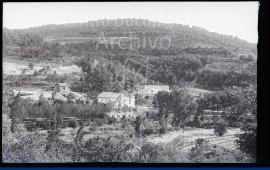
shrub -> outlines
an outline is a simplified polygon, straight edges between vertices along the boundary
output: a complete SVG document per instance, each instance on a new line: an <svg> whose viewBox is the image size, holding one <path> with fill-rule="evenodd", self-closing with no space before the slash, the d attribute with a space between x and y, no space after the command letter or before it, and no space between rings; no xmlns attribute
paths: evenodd
<svg viewBox="0 0 270 170"><path fill-rule="evenodd" d="M96 121L95 121L97 124L97 126L102 126L103 125L103 121L100 119L96 119Z"/></svg>
<svg viewBox="0 0 270 170"><path fill-rule="evenodd" d="M241 151L249 155L254 158L256 158L257 139L257 125L253 123L248 123L244 125L246 126L241 128L246 131L245 132L245 133L238 135L239 139L236 141L238 146Z"/></svg>
<svg viewBox="0 0 270 170"><path fill-rule="evenodd" d="M206 162L217 163L224 163L229 162L227 163L246 162L255 162L246 155L239 150L238 149L230 150L227 149L223 147L219 147L215 145L214 146L210 146L209 143L209 141L205 139L197 139L195 142L195 147L191 148L191 149L188 155L189 155L189 157L190 161L195 162L208 163Z"/></svg>
<svg viewBox="0 0 270 170"><path fill-rule="evenodd" d="M227 123L223 120L219 120L221 121L216 122L214 126L214 133L219 136L223 136L227 131Z"/></svg>
<svg viewBox="0 0 270 170"><path fill-rule="evenodd" d="M28 66L32 71L34 67L34 65L31 61Z"/></svg>
<svg viewBox="0 0 270 170"><path fill-rule="evenodd" d="M254 61L254 57L251 55L246 55L248 56L244 55L240 55L239 58L241 61L246 62L250 62Z"/></svg>
<svg viewBox="0 0 270 170"><path fill-rule="evenodd" d="M78 126L76 120L72 120L70 121L68 126L74 128L76 128Z"/></svg>
<svg viewBox="0 0 270 170"><path fill-rule="evenodd" d="M165 126L161 126L159 130L159 134L165 134L166 130Z"/></svg>
<svg viewBox="0 0 270 170"><path fill-rule="evenodd" d="M159 131L161 127L158 121L154 121L149 119L145 119L140 126L140 131L141 135L150 135L154 133L155 131ZM164 129L165 132L165 127L163 127Z"/></svg>
<svg viewBox="0 0 270 170"><path fill-rule="evenodd" d="M107 117L108 123L108 124L112 124L116 123L116 119L113 117Z"/></svg>
<svg viewBox="0 0 270 170"><path fill-rule="evenodd" d="M156 144L148 142L147 143L143 143L140 150L139 161L141 163L164 163L187 162L187 159L186 159L182 157L183 155L179 149L179 146L183 145L182 139L178 138L171 142L164 145L165 144Z"/></svg>
<svg viewBox="0 0 270 170"><path fill-rule="evenodd" d="M58 142L56 143L52 143L52 147L46 153L45 150L47 142L45 138L45 137L42 136L38 134L34 133L35 134L19 134L21 135L8 134L3 136L2 150L3 158L3 162L10 163L40 163L45 162L49 163L56 162L58 163L63 162L68 162L72 161L70 155L68 154L69 150L68 150L66 146L64 150L64 145ZM69 146L68 148L71 149Z"/></svg>
<svg viewBox="0 0 270 170"><path fill-rule="evenodd" d="M39 74L39 72L35 70L33 75L36 76L40 75Z"/></svg>
<svg viewBox="0 0 270 170"><path fill-rule="evenodd" d="M130 111L132 109L130 108L126 105L123 105L125 106L121 108L121 112L122 111L125 113ZM111 110L111 109L110 108L110 110Z"/></svg>
<svg viewBox="0 0 270 170"><path fill-rule="evenodd" d="M201 125L201 119L200 121L199 116L195 115L195 117L193 121L193 125L196 127L200 127Z"/></svg>
<svg viewBox="0 0 270 170"><path fill-rule="evenodd" d="M158 162L157 160L159 156L159 149L161 149L157 144L147 143L146 143L141 146L140 158L139 158L141 163L147 163L154 162Z"/></svg>
<svg viewBox="0 0 270 170"><path fill-rule="evenodd" d="M116 138L91 138L82 146L82 150L81 153L78 154L88 162L120 162L122 159L122 155L125 153L126 145L123 140Z"/></svg>
<svg viewBox="0 0 270 170"><path fill-rule="evenodd" d="M209 160L208 160L213 153L210 146L209 147L209 142L208 140L199 138L200 139L196 139L195 143L195 147L191 148L191 149L189 153L189 157L192 162L197 162L195 163L204 162L209 162Z"/></svg>
<svg viewBox="0 0 270 170"><path fill-rule="evenodd" d="M137 116L135 121L134 122L134 129L137 135L138 134L140 133L140 126L142 122L142 120L141 116Z"/></svg>
<svg viewBox="0 0 270 170"><path fill-rule="evenodd" d="M209 141L204 139L198 138L200 139L196 139L195 143L195 147L191 148L191 150L189 154L189 157L192 162L203 162L204 158L204 153L205 151L209 151L210 148L208 144L209 142Z"/></svg>
<svg viewBox="0 0 270 170"><path fill-rule="evenodd" d="M146 103L147 103L147 99L145 98L143 98L143 96L139 94L137 94L136 93L135 98L136 105L142 105Z"/></svg>
<svg viewBox="0 0 270 170"><path fill-rule="evenodd" d="M159 122L159 126L157 127L158 129L159 134L165 134L166 130L166 124L164 119L163 121L161 121Z"/></svg>

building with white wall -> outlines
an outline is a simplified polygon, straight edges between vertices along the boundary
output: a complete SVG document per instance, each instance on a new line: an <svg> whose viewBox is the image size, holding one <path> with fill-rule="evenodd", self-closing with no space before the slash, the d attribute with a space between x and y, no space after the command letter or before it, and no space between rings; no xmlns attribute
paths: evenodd
<svg viewBox="0 0 270 170"><path fill-rule="evenodd" d="M114 104L114 108L123 108L124 106L131 107L135 107L135 96L131 94L118 93L110 92L103 92L98 95L98 102L101 103L107 104L108 103L112 103Z"/></svg>

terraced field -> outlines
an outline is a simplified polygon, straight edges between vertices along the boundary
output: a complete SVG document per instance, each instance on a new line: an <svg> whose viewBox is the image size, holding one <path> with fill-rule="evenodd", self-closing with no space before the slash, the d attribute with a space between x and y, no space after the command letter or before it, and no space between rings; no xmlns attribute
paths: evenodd
<svg viewBox="0 0 270 170"><path fill-rule="evenodd" d="M183 143L185 143L178 149L181 149L183 153L184 152L189 151L194 145L195 147L195 140L199 138L205 139L209 140L209 144L211 145L215 145L224 147L228 149L235 149L235 142L236 138L235 135L241 133L240 129L228 129L227 133L220 137L216 136L213 129L211 129L191 128L193 129L188 129L184 131L182 130L170 132L162 136L150 136L148 139L149 142L156 143L156 144L161 143L168 143L172 141L177 138L179 138L183 139Z"/></svg>

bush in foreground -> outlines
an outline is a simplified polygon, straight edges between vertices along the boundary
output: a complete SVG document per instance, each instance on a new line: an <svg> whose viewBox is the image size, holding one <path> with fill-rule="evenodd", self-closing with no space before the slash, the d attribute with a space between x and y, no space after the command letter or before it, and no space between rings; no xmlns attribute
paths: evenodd
<svg viewBox="0 0 270 170"><path fill-rule="evenodd" d="M226 121L222 120L220 120L216 122L214 128L214 133L218 136L223 136L227 131L227 125Z"/></svg>
<svg viewBox="0 0 270 170"><path fill-rule="evenodd" d="M254 162L254 159L251 158L237 149L231 150L227 149L223 147L219 147L215 145L211 146L208 140L204 139L197 139L195 142L195 147L193 147L189 153L189 158L191 162L200 163L235 163L240 162L245 163L250 162Z"/></svg>

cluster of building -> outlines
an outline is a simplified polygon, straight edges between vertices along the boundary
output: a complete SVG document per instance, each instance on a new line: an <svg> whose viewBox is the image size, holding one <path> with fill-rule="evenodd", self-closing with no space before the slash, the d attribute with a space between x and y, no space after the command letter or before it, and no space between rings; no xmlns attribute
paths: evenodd
<svg viewBox="0 0 270 170"><path fill-rule="evenodd" d="M146 85L136 90L135 93L123 93L107 92L103 92L98 95L98 102L101 103L107 104L108 103L113 103L115 108L121 108L125 106L132 108L136 107L135 106L135 94L139 94L143 97L149 96L147 97L152 97L160 91L171 92L171 91L168 85ZM202 95L204 95L212 93L213 92L205 90L189 87L191 88L187 88L187 91L188 93L196 98Z"/></svg>
<svg viewBox="0 0 270 170"><path fill-rule="evenodd" d="M121 108L125 106L132 108L136 107L135 106L135 94L133 93L121 93L107 92L103 92L98 95L98 102L101 103L107 104L108 103L113 103L115 108ZM167 85L146 85L143 87L144 88L139 90L135 93L142 95L143 96L153 96L159 92L159 91L163 91L170 92L169 86Z"/></svg>
<svg viewBox="0 0 270 170"><path fill-rule="evenodd" d="M110 103L112 104L114 108L121 108L126 107L131 108L135 108L135 94L139 94L143 97L149 96L147 97L152 97L160 91L171 92L171 91L168 85L144 85L146 86L142 86L132 93L126 93L128 92L123 93L107 92L103 92L98 95L97 98L98 103L101 103L106 104ZM92 103L86 96L80 93L76 92L72 92L68 84L64 83L56 83L53 92L52 91L51 96L45 95L42 96L53 102L57 101L62 102L66 102L70 101L74 103L77 102L88 103ZM199 96L199 95L211 92L207 91L198 90L194 88L189 88L188 91L191 95ZM23 96L25 98L35 98L36 101L38 98L32 94L32 97L31 95Z"/></svg>
<svg viewBox="0 0 270 170"><path fill-rule="evenodd" d="M15 97L19 92L20 94L20 98L25 99L29 99L33 102L37 102L41 100L44 101L46 101L50 103L60 102L61 103L69 102L76 103L89 103L93 102L91 100L87 98L87 96L81 93L71 91L71 90L68 85L69 84L63 83L57 83L54 88L52 92L51 91L33 90L18 90L20 91L14 90L13 89L12 93Z"/></svg>

